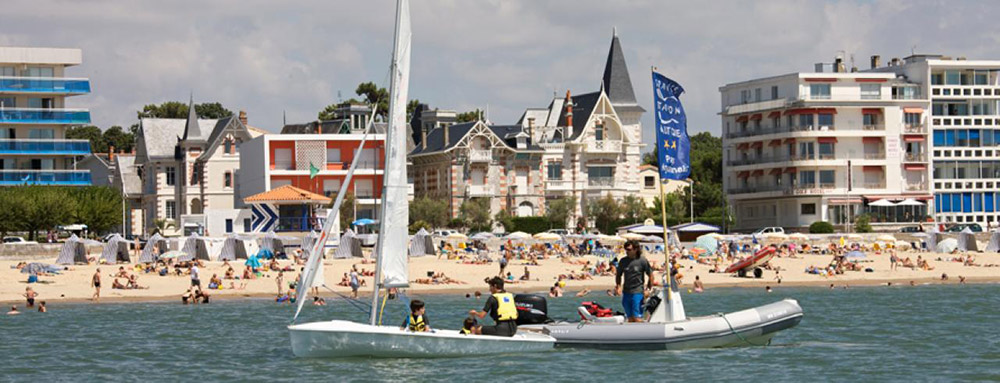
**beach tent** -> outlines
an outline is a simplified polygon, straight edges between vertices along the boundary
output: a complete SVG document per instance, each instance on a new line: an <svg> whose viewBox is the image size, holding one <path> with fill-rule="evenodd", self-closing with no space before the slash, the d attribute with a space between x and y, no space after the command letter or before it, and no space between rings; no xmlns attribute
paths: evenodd
<svg viewBox="0 0 1000 383"><path fill-rule="evenodd" d="M979 251L978 246L975 235L970 229L966 228L958 235L958 249L963 252L974 251Z"/></svg>
<svg viewBox="0 0 1000 383"><path fill-rule="evenodd" d="M69 264L80 263L84 264L88 263L85 245L86 244L74 234L66 240L61 249L59 256L56 261L57 264Z"/></svg>
<svg viewBox="0 0 1000 383"><path fill-rule="evenodd" d="M120 234L113 234L103 248L101 257L104 259L106 264L125 263L130 263L129 250L129 244L132 242L125 239Z"/></svg>
<svg viewBox="0 0 1000 383"><path fill-rule="evenodd" d="M936 252L941 253L950 253L954 251L958 248L958 240L953 238L947 238L937 243L935 248Z"/></svg>
<svg viewBox="0 0 1000 383"><path fill-rule="evenodd" d="M937 245L941 238L939 233L935 231L933 231L926 233L927 236L925 241L926 245L926 249L929 251L934 251L937 249Z"/></svg>
<svg viewBox="0 0 1000 383"><path fill-rule="evenodd" d="M152 263L156 261L156 255L165 253L167 250L167 242L158 232L148 239L140 255L138 262L141 263ZM155 252L155 254L153 250L159 250Z"/></svg>
<svg viewBox="0 0 1000 383"><path fill-rule="evenodd" d="M195 259L203 260L207 261L210 260L208 249L204 238L199 237L196 233L192 233L185 241L181 251L185 254L182 256L178 257L178 261L191 261Z"/></svg>
<svg viewBox="0 0 1000 383"><path fill-rule="evenodd" d="M284 237L276 235L276 233L272 231L268 231L264 236L262 240L261 247L263 249L268 249L274 253L272 254L278 255L284 253L284 245L283 240L290 240L294 238L288 237Z"/></svg>
<svg viewBox="0 0 1000 383"><path fill-rule="evenodd" d="M989 242L987 246L984 251L987 252L1000 252L1000 231L995 231L991 233Z"/></svg>
<svg viewBox="0 0 1000 383"><path fill-rule="evenodd" d="M226 238L221 252L218 259L220 261L224 261L228 260L230 261L238 259L248 259L248 254L246 244L247 241L243 238L232 234Z"/></svg>
<svg viewBox="0 0 1000 383"><path fill-rule="evenodd" d="M864 252L860 251L849 251L851 252L847 252L844 256L846 258L866 258L867 256Z"/></svg>
<svg viewBox="0 0 1000 383"><path fill-rule="evenodd" d="M669 232L667 236L666 243L668 247L672 247L675 249L680 249L681 245L680 240L677 235L676 232L672 231L670 232Z"/></svg>
<svg viewBox="0 0 1000 383"><path fill-rule="evenodd" d="M432 237L425 229L421 228L410 240L409 255L416 257L435 254L435 251Z"/></svg>
<svg viewBox="0 0 1000 383"><path fill-rule="evenodd" d="M704 249L707 253L714 253L718 248L718 240L715 236L708 234L697 237L694 248Z"/></svg>
<svg viewBox="0 0 1000 383"><path fill-rule="evenodd" d="M338 259L357 257L363 257L360 240L351 229L347 229L341 237L339 245L334 253L333 258Z"/></svg>
<svg viewBox="0 0 1000 383"><path fill-rule="evenodd" d="M691 223L681 224L670 227L671 231L677 232L680 240L683 241L693 241L705 234L722 232L721 228L717 226L698 222L693 222Z"/></svg>
<svg viewBox="0 0 1000 383"><path fill-rule="evenodd" d="M319 237L319 233L316 231L310 231L307 235L302 238L301 243L301 249L303 252L304 256L308 256L308 254L312 249L312 248ZM323 249L321 247L320 252L322 253Z"/></svg>

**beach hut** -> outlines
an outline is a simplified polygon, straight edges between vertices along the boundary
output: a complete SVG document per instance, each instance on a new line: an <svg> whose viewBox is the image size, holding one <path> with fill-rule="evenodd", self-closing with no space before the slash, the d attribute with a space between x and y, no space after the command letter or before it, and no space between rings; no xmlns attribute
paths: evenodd
<svg viewBox="0 0 1000 383"><path fill-rule="evenodd" d="M312 249L319 237L319 232L315 231L310 231L301 240L301 245L300 247L304 254L308 254ZM322 252L322 248L319 250Z"/></svg>
<svg viewBox="0 0 1000 383"><path fill-rule="evenodd" d="M178 257L178 261L191 261L195 259L207 261L210 260L208 249L204 238L199 237L196 233L192 233L185 241L181 251L185 254L182 256Z"/></svg>
<svg viewBox="0 0 1000 383"><path fill-rule="evenodd" d="M248 259L248 254L246 244L246 240L234 234L232 234L226 238L221 252L218 259L220 261L232 261L238 259Z"/></svg>
<svg viewBox="0 0 1000 383"><path fill-rule="evenodd" d="M148 239L140 254L139 263L154 263L157 259L157 255L165 253L167 250L167 241L158 232Z"/></svg>
<svg viewBox="0 0 1000 383"><path fill-rule="evenodd" d="M421 228L410 240L409 255L416 257L435 254L433 239L430 234L425 229Z"/></svg>
<svg viewBox="0 0 1000 383"><path fill-rule="evenodd" d="M926 233L926 238L925 242L927 251L934 251L937 249L937 245L941 238L939 233L935 231L930 232Z"/></svg>
<svg viewBox="0 0 1000 383"><path fill-rule="evenodd" d="M334 253L333 258L339 259L357 257L363 257L361 246L361 242L352 230L347 229L341 237L338 247Z"/></svg>
<svg viewBox="0 0 1000 383"><path fill-rule="evenodd" d="M984 250L986 252L1000 252L1000 231L995 231L991 233L989 242L987 246Z"/></svg>
<svg viewBox="0 0 1000 383"><path fill-rule="evenodd" d="M972 251L979 251L978 246L975 235L970 229L966 228L958 235L958 250L965 252Z"/></svg>
<svg viewBox="0 0 1000 383"><path fill-rule="evenodd" d="M66 240L61 249L59 256L55 263L64 265L69 264L80 263L84 264L88 263L85 245L86 244L74 234Z"/></svg>
<svg viewBox="0 0 1000 383"><path fill-rule="evenodd" d="M694 241L701 236L710 233L718 233L722 231L720 227L699 222L692 222L689 223L677 225L670 227L670 230L677 232L680 241Z"/></svg>
<svg viewBox="0 0 1000 383"><path fill-rule="evenodd" d="M105 261L106 264L125 263L130 263L129 250L129 245L132 241L128 241L118 234L113 234L103 248L101 256Z"/></svg>
<svg viewBox="0 0 1000 383"><path fill-rule="evenodd" d="M261 244L261 248L270 250L276 256L284 253L284 245L283 240L288 240L292 238L288 237L283 237L279 236L273 231L269 231L263 236Z"/></svg>

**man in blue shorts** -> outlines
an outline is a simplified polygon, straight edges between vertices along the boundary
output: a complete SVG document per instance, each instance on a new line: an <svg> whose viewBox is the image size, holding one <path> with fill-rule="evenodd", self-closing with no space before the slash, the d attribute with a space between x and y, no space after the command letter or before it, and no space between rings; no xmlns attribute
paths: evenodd
<svg viewBox="0 0 1000 383"><path fill-rule="evenodd" d="M644 289L652 289L653 272L648 260L643 257L639 243L635 240L626 242L624 246L627 255L619 260L615 279L616 283L616 291L622 295L622 302L628 322L642 322Z"/></svg>

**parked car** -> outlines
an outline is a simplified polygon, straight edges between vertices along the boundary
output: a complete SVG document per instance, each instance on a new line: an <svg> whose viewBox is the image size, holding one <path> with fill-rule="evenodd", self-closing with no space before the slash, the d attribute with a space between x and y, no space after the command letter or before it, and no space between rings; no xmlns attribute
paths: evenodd
<svg viewBox="0 0 1000 383"><path fill-rule="evenodd" d="M454 231L450 230L435 230L432 235L438 237L446 237L452 233Z"/></svg>
<svg viewBox="0 0 1000 383"><path fill-rule="evenodd" d="M784 234L785 232L783 228L781 227L764 227L753 232L752 235L754 236L758 236L775 233L779 233Z"/></svg>
<svg viewBox="0 0 1000 383"><path fill-rule="evenodd" d="M551 233L556 234L562 236L568 235L569 234L568 230L564 229L551 229L546 231L549 233Z"/></svg>
<svg viewBox="0 0 1000 383"><path fill-rule="evenodd" d="M26 241L23 237L15 236L8 236L3 238L3 243L6 244L15 245L38 244L38 242L34 241Z"/></svg>
<svg viewBox="0 0 1000 383"><path fill-rule="evenodd" d="M908 227L904 227L899 231L902 233L919 233L924 231L918 226L906 226Z"/></svg>
<svg viewBox="0 0 1000 383"><path fill-rule="evenodd" d="M946 232L950 232L954 233L961 232L965 230L965 228L969 228L971 231L976 233L983 232L983 228L979 224L975 223L968 224L956 224L946 229Z"/></svg>

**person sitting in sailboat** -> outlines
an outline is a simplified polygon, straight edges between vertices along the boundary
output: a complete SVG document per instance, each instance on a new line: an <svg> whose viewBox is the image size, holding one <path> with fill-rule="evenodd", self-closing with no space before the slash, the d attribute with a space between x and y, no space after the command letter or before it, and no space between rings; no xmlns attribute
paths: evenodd
<svg viewBox="0 0 1000 383"><path fill-rule="evenodd" d="M475 331L476 334L512 337L517 331L517 309L514 300L513 294L509 293L504 290L504 280L499 277L493 277L488 281L490 286L491 296L488 298L482 311L470 310L468 315L479 318L483 318L487 315L491 316L495 323L493 326L478 326Z"/></svg>
<svg viewBox="0 0 1000 383"><path fill-rule="evenodd" d="M423 301L419 300L412 300L410 304L411 314L406 318L401 327L412 332L426 332L431 331L428 319L425 316L425 305Z"/></svg>

